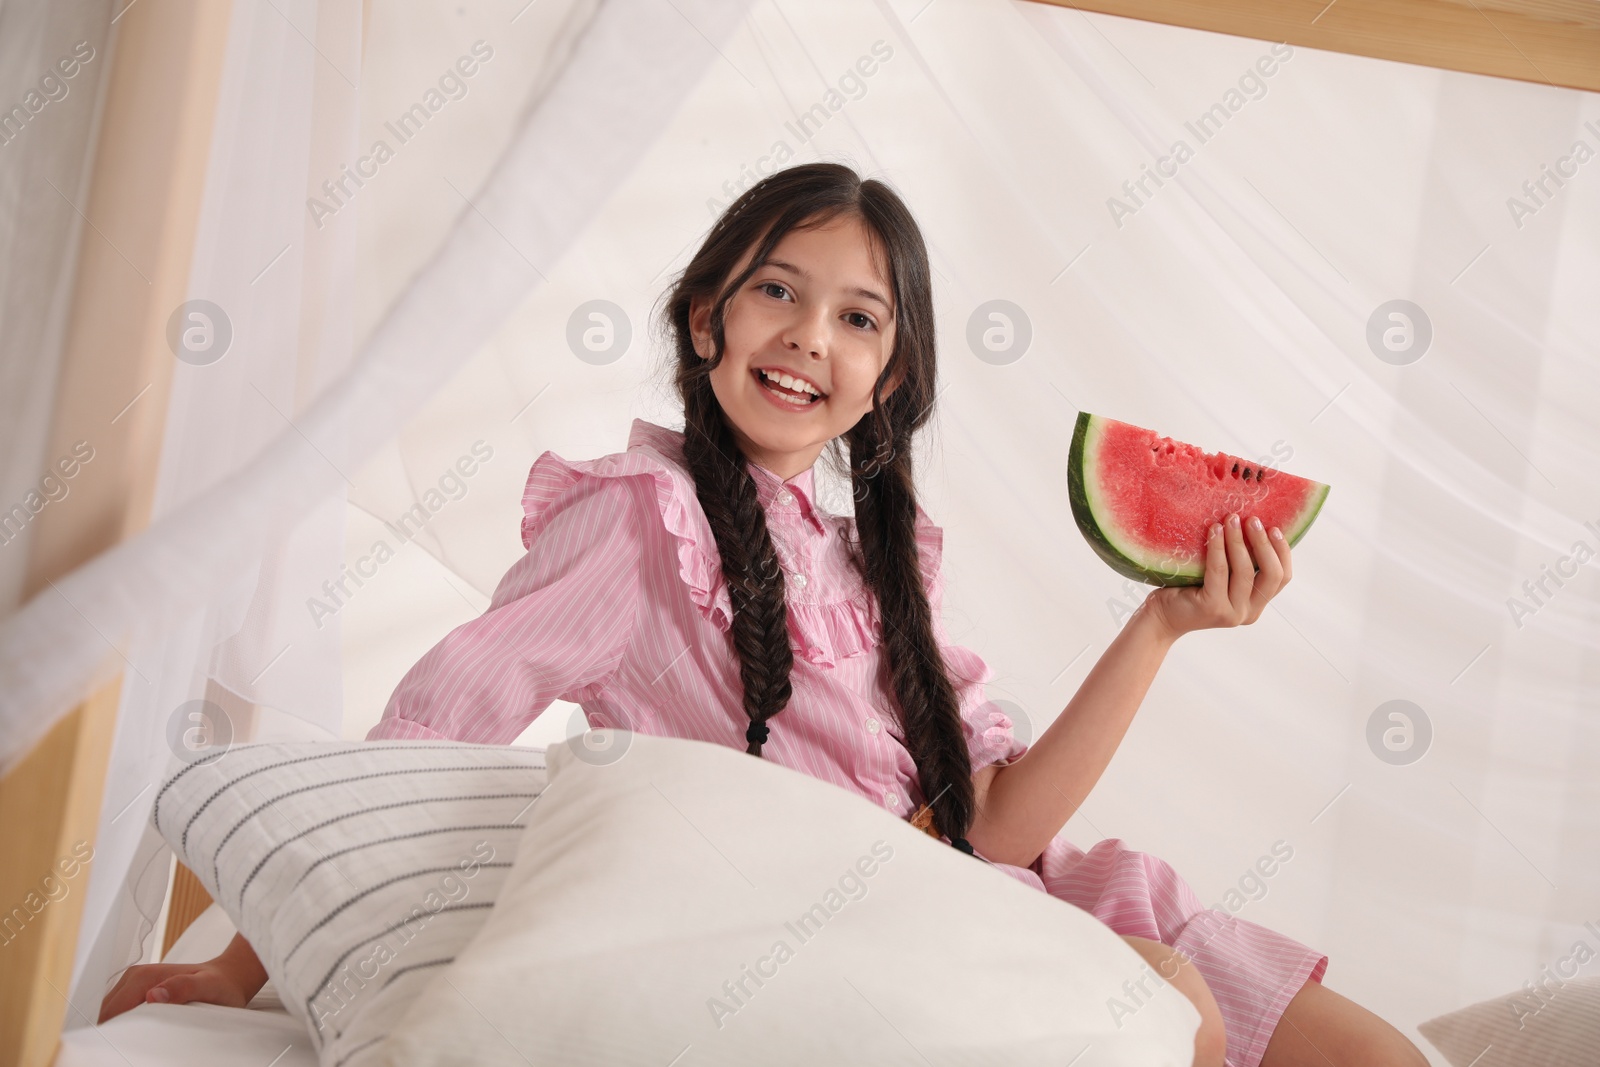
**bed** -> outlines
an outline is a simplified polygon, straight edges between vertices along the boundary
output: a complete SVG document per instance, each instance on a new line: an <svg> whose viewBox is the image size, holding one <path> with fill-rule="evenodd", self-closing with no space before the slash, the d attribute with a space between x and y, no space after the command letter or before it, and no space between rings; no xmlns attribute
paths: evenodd
<svg viewBox="0 0 1600 1067"><path fill-rule="evenodd" d="M145 1004L102 1025L66 1031L56 1067L368 1067L547 1063L663 1064L1076 1064L1080 1067L1190 1063L1197 1012L1166 986L1134 1016L1113 1021L1101 1006L1147 965L1101 923L956 852L852 793L724 746L617 732L600 759L580 740L545 748L422 742L250 744L183 768L162 782L152 821L214 898L169 949L166 962L210 960L243 929L272 977L247 1007ZM1575 975L1582 944L1543 979L1541 996L1516 992L1422 1022L1418 1028L1453 1067L1579 1067L1600 1043L1600 979ZM778 953L772 939L794 940L793 960ZM329 994L347 973L366 979Z"/></svg>

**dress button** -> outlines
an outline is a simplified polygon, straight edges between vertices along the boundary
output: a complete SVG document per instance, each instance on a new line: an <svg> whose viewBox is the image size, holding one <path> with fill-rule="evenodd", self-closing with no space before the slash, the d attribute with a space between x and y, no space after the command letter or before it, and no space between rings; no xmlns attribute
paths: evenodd
<svg viewBox="0 0 1600 1067"><path fill-rule="evenodd" d="M803 573L795 572L790 574L790 579L797 588L804 588L807 583L807 578Z"/></svg>
<svg viewBox="0 0 1600 1067"><path fill-rule="evenodd" d="M895 807L899 802L899 798L897 794L893 792L888 792L884 794L884 801L887 807Z"/></svg>
<svg viewBox="0 0 1600 1067"><path fill-rule="evenodd" d="M875 718L870 718L866 720L866 727L869 733L876 734L880 732L881 726L880 721Z"/></svg>
<svg viewBox="0 0 1600 1067"><path fill-rule="evenodd" d="M793 501L793 497L788 491L784 490L779 492L776 496L776 502L782 505L788 505Z"/></svg>

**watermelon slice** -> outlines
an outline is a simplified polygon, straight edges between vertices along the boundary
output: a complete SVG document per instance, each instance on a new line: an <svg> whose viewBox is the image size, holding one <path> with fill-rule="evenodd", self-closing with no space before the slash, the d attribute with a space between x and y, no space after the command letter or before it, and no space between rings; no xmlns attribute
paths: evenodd
<svg viewBox="0 0 1600 1067"><path fill-rule="evenodd" d="M1133 425L1081 411L1076 424L1069 455L1069 497L1079 529L1097 554L1118 572L1137 581L1160 586L1202 585L1209 527L1236 510L1244 521L1258 516L1267 530L1277 525L1292 548L1313 523L1331 487L1226 453L1211 453Z"/></svg>

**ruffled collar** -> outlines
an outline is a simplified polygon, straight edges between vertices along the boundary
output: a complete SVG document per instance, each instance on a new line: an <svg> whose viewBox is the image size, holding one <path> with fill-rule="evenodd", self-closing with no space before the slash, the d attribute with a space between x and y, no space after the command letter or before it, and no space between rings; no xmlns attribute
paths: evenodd
<svg viewBox="0 0 1600 1067"><path fill-rule="evenodd" d="M725 633L731 628L732 609L713 534L696 497L693 480L682 458L682 432L635 418L630 431L628 450L589 460L567 460L552 452L542 454L531 469L523 499L522 541L529 548L548 519L552 506L575 482L585 477L611 478L644 475L651 477L659 520L674 541L679 574L700 614ZM856 575L849 587L824 596L814 587L800 594L791 589L787 604L790 645L797 656L821 669L830 669L839 660L868 653L881 643L882 633L876 602L854 569L839 572ZM936 613L942 594L941 560L944 533L918 504L916 511L916 537L919 568ZM767 503L784 487L802 500L808 517L818 521L811 504L812 470L785 481L755 463L750 470ZM853 515L830 519L841 525L853 534Z"/></svg>
<svg viewBox="0 0 1600 1067"><path fill-rule="evenodd" d="M822 533L827 530L815 511L814 476L815 464L786 481L754 460L748 460L746 468L755 482L759 501L764 510L770 511L782 492L787 490L797 501L802 515ZM681 467L687 466L683 456L683 431L661 426L636 417L630 430L628 449L632 450L641 445L654 449Z"/></svg>

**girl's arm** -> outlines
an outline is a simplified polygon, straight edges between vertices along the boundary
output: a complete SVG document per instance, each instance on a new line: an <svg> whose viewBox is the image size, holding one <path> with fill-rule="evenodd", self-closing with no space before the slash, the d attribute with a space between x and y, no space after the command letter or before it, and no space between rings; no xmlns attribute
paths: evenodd
<svg viewBox="0 0 1600 1067"><path fill-rule="evenodd" d="M1215 526L1209 542L1202 586L1158 589L1150 594L1103 654L1062 713L1016 763L984 767L974 775L978 811L967 837L975 850L990 860L1025 867L1039 856L1088 795L1113 757L1168 650L1181 634L1196 629L1252 623L1291 576L1290 549L1278 530L1263 531L1255 521L1242 531L1234 514L1225 528Z"/></svg>
<svg viewBox="0 0 1600 1067"><path fill-rule="evenodd" d="M394 690L379 721L367 733L366 740L446 740L508 745L557 698L580 702L587 689L600 690L619 667L631 642L643 592L641 573L645 530L661 524L655 510L653 482L637 477L585 477L570 483L538 511L539 531L529 537L528 552L502 577L487 611L453 629L411 667ZM529 483L565 482L560 458L540 457Z"/></svg>

